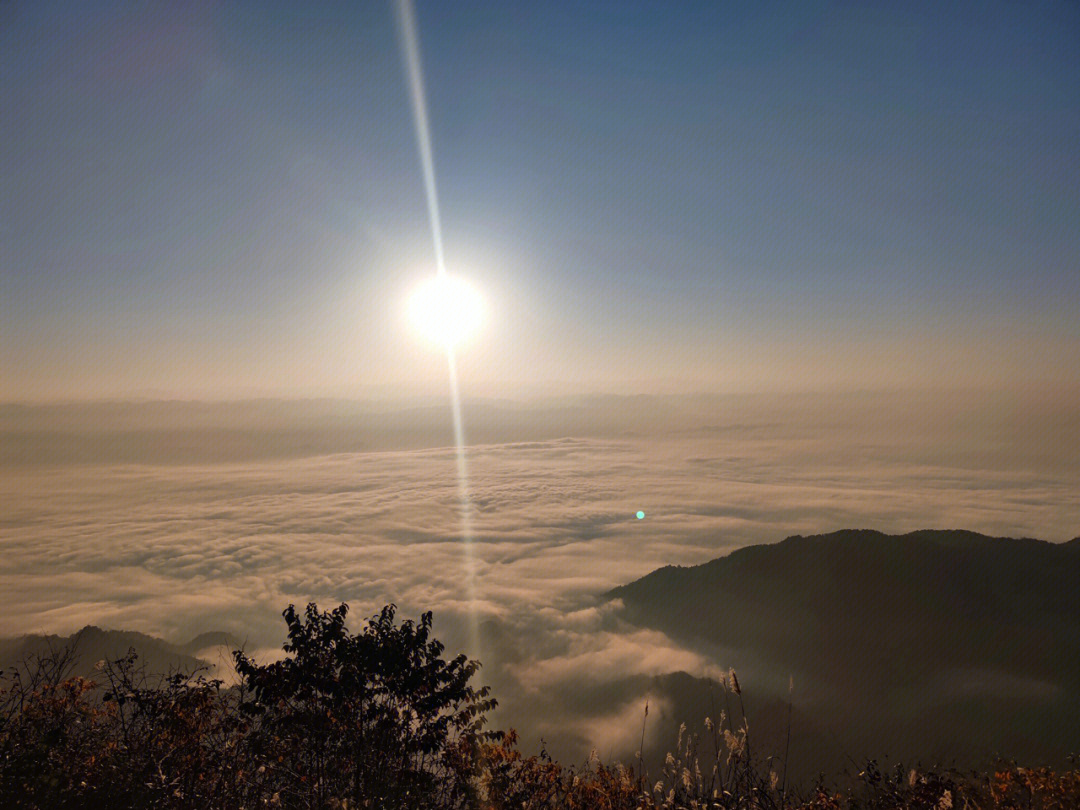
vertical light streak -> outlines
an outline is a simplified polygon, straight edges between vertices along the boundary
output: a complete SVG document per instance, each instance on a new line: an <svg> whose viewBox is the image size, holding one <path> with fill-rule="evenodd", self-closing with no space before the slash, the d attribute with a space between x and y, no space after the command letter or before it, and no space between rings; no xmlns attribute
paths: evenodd
<svg viewBox="0 0 1080 810"><path fill-rule="evenodd" d="M421 61L412 0L399 0L396 4L399 31L408 81L418 149L422 167L431 229L436 259L437 273L446 274L441 233L441 223L435 177L434 166Z"/></svg>
<svg viewBox="0 0 1080 810"><path fill-rule="evenodd" d="M456 365L453 349L448 346L447 354L452 415L456 449L456 460L464 563L466 592L469 603L468 626L470 653L473 657L480 657L480 643L476 603L478 592L476 577L476 565L474 556L472 522L472 508L468 488L468 475L465 443L464 426Z"/></svg>
<svg viewBox="0 0 1080 810"><path fill-rule="evenodd" d="M420 53L412 0L397 0L396 6L398 25L413 114L418 150L423 172L430 224L438 274L446 275L441 232L441 225ZM469 654L474 658L480 657L480 648L477 609L477 590L472 527L472 508L469 493L465 435L456 363L452 347L448 345L446 349L453 425L456 449L457 493L459 502L465 574L465 591L469 606L468 613Z"/></svg>

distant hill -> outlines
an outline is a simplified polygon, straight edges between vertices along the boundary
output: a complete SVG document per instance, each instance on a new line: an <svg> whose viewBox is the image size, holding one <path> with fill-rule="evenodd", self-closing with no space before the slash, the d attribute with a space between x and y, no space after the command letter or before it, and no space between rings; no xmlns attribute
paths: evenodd
<svg viewBox="0 0 1080 810"><path fill-rule="evenodd" d="M226 648L230 650L240 649L242 645L238 642L236 638L227 633L220 631L208 631L200 634L185 644L176 647L188 655L196 657L202 652L211 648Z"/></svg>
<svg viewBox="0 0 1080 810"><path fill-rule="evenodd" d="M204 633L185 644L175 645L158 638L132 631L104 630L95 626L88 626L70 636L44 635L30 635L0 640L0 669L6 670L37 657L67 649L74 649L75 661L72 674L94 679L96 671L94 665L102 659L114 660L127 654L133 648L150 674L167 674L178 671L188 673L204 668L210 663L197 657L197 653L212 647L222 646L238 648L238 643L225 633Z"/></svg>
<svg viewBox="0 0 1080 810"><path fill-rule="evenodd" d="M1080 748L1080 538L1064 544L986 536L970 532L925 530L897 536L866 530L848 530L816 536L794 536L776 544L747 547L700 566L663 568L606 595L623 601L625 619L663 632L742 671L744 686L766 703L784 697L789 673L794 674L797 706L850 756L930 757L962 763L998 754L1057 763Z"/></svg>

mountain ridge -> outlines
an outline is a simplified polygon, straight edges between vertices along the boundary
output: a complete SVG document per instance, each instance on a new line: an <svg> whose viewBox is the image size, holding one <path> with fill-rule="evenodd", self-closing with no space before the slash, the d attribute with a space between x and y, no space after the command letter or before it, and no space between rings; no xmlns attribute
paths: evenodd
<svg viewBox="0 0 1080 810"><path fill-rule="evenodd" d="M695 567L664 567L604 594L607 600L620 600L619 615L630 624L659 631L710 660L738 669L744 686L782 698L790 672L804 702L816 706L815 718L834 721L855 751L917 754L919 734L936 739L942 750L971 751L976 740L988 750L1046 762L1076 749L1080 712L1080 542L1052 543L1031 538L994 537L961 530L923 530L895 536L872 530L845 530L819 535L793 535L778 543L745 547ZM932 734L922 727L927 717L935 717ZM903 735L887 738L887 730L904 729Z"/></svg>
<svg viewBox="0 0 1080 810"><path fill-rule="evenodd" d="M71 650L73 657L70 674L95 679L95 664L102 660L114 660L124 656L132 649L137 653L139 663L151 674L190 673L212 667L212 663L197 656L199 652L215 646L227 646L236 650L241 647L230 634L218 631L203 632L186 642L177 644L137 631L104 629L91 623L69 636L33 633L0 639L0 670L9 670L37 657Z"/></svg>
<svg viewBox="0 0 1080 810"><path fill-rule="evenodd" d="M726 554L703 563L692 565L665 565L634 581L614 588L605 593L604 597L610 597L628 586L646 579L661 571L694 569L713 564L725 559L747 554L754 554L760 549L778 547L793 541L816 541L857 535L859 539L879 538L906 539L940 538L954 536L958 539L981 541L997 541L1038 544L1044 546L1075 549L1080 552L1080 535L1068 541L1056 542L1027 537L1016 538L1012 537L987 535L968 530L956 529L921 529L897 535L890 534L873 529L842 529L833 532L809 535L790 535L775 543L757 544L735 548Z"/></svg>

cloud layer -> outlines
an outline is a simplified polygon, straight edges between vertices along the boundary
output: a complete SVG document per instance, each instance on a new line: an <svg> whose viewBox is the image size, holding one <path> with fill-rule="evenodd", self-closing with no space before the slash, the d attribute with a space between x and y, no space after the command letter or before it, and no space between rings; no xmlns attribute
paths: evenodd
<svg viewBox="0 0 1080 810"><path fill-rule="evenodd" d="M454 452L448 448L374 451L205 463L57 463L6 468L0 492L0 593L5 594L0 636L34 631L69 632L89 622L183 639L208 628L228 630L255 648L275 646L281 639L280 611L288 602L351 603L358 619L392 600L408 615L431 609L449 646L465 645L467 617L474 611L482 628L479 654L504 700L570 734L565 721L541 710L555 695L633 675L652 676L680 670L704 677L723 669L723 661L706 661L655 633L621 626L616 611L597 604L597 595L664 565L700 564L742 545L851 526L900 532L929 527L961 527L988 533L1063 540L1080 533L1080 487L1071 461L1009 451L1010 436L984 424L962 428L981 440L942 446L932 429L917 430L897 416L887 425L792 412L734 414L744 421L702 418L653 419L601 435L501 441L470 446L468 460L477 591L474 605L467 590ZM575 735L622 739L620 718L641 708L615 697L581 719Z"/></svg>

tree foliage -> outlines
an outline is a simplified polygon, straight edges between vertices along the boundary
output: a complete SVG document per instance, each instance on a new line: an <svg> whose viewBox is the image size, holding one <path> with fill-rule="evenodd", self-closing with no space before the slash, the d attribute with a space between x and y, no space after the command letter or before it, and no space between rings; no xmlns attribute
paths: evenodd
<svg viewBox="0 0 1080 810"><path fill-rule="evenodd" d="M239 709L253 721L247 740L256 754L267 762L265 779L277 795L315 808L346 799L356 807L363 801L375 801L379 807L407 807L425 803L441 807L462 807L471 795L471 765L480 742L490 737L483 732L484 714L495 705L486 688L474 689L469 683L480 665L462 655L444 661L442 644L431 638L432 613L425 613L418 622L395 623L395 606L387 606L356 635L350 634L345 625L347 605L322 613L311 603L302 618L291 605L284 613L288 629L287 658L260 666L238 651L235 665L249 693Z"/></svg>

